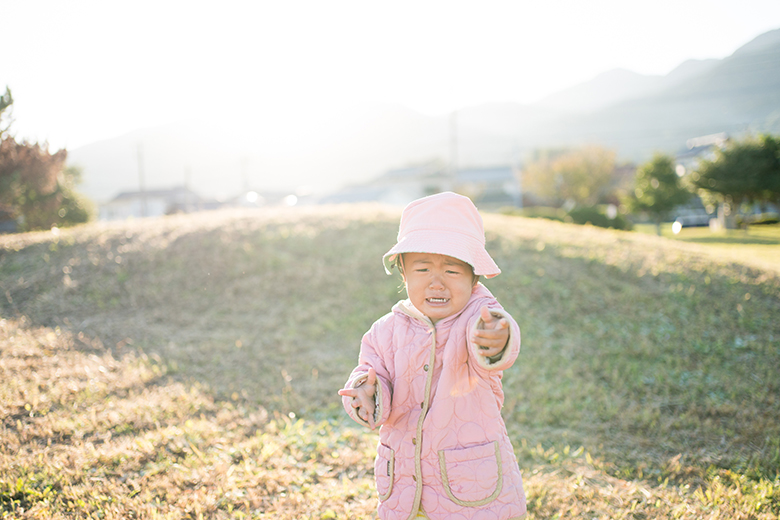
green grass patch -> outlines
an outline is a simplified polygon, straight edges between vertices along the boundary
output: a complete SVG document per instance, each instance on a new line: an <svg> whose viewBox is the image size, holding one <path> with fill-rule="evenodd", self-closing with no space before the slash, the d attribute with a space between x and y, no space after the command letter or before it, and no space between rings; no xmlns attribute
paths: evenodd
<svg viewBox="0 0 780 520"><path fill-rule="evenodd" d="M384 275L380 256L394 243L399 212L366 205L273 211L223 212L106 225L96 224L59 231L0 237L0 518L371 518L375 507L372 467L376 436L347 421L336 393L356 362L361 334L399 298L399 278ZM524 344L517 364L505 373L505 419L524 473L530 518L776 518L780 513L780 385L775 374L780 363L780 276L775 268L758 260L754 248L778 248L772 226L754 226L743 236L688 233L664 237L500 215L485 215L488 247L504 273L485 282L522 326Z"/></svg>
<svg viewBox="0 0 780 520"><path fill-rule="evenodd" d="M722 230L712 231L708 228L702 227L683 228L678 234L674 234L670 223L665 223L661 229L664 237L689 243L702 245L702 249L721 261L743 263L763 269L770 269L780 274L780 225L776 224L766 225L752 225L746 230ZM655 225L636 225L635 230L643 233L656 234Z"/></svg>

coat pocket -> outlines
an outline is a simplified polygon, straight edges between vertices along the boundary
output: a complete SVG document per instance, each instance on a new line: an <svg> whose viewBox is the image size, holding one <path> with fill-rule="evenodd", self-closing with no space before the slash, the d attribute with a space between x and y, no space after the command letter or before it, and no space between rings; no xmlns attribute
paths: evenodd
<svg viewBox="0 0 780 520"><path fill-rule="evenodd" d="M489 443L466 448L438 451L443 486L447 495L454 503L466 507L476 507L486 505L493 501L500 495L503 485L502 464L499 443L496 441Z"/></svg>
<svg viewBox="0 0 780 520"><path fill-rule="evenodd" d="M377 455L374 468L378 497L380 501L384 501L391 495L393 486L394 476L394 450L383 444L378 444Z"/></svg>

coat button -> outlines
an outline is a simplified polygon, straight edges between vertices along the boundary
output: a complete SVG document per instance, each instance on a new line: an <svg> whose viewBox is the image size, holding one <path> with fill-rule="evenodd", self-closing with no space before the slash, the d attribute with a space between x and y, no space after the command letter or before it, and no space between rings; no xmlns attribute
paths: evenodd
<svg viewBox="0 0 780 520"><path fill-rule="evenodd" d="M413 475L413 481L416 482L417 482L417 476L415 475Z"/></svg>
<svg viewBox="0 0 780 520"><path fill-rule="evenodd" d="M424 402L421 403L421 408L424 408Z"/></svg>
<svg viewBox="0 0 780 520"><path fill-rule="evenodd" d="M416 437L412 439L413 446L414 445L418 444L417 443L417 439Z"/></svg>
<svg viewBox="0 0 780 520"><path fill-rule="evenodd" d="M428 371L429 370L429 366L427 363L424 367L424 371Z"/></svg>

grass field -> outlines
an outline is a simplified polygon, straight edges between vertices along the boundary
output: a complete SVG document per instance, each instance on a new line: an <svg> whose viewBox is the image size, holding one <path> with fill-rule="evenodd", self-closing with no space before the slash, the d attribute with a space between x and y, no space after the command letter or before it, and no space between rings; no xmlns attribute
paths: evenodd
<svg viewBox="0 0 780 520"><path fill-rule="evenodd" d="M369 206L197 214L0 237L0 518L372 518L375 505L372 468L376 437L346 420L336 393L355 364L361 334L399 298L399 278L385 276L380 257L394 242L400 212ZM505 373L505 417L524 476L530 519L595 518L771 519L780 517L780 277L776 239L724 237L726 246L707 242L707 236L660 237L505 216L485 215L489 249L504 273L486 283L522 326L523 346L518 362ZM759 260L752 246L768 246L768 261Z"/></svg>
<svg viewBox="0 0 780 520"><path fill-rule="evenodd" d="M726 260L755 266L761 269L770 269L780 274L780 225L751 225L748 230L721 230L714 232L706 227L697 227L683 228L677 236L672 232L671 223L662 225L662 236L689 243L698 244ZM645 233L656 233L655 225L637 225L637 231Z"/></svg>

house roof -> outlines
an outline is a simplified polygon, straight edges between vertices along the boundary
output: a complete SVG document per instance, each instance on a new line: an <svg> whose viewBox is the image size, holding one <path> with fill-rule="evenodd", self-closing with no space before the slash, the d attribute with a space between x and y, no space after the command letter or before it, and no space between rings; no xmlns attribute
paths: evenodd
<svg viewBox="0 0 780 520"><path fill-rule="evenodd" d="M445 174L441 166L433 164L421 165L395 169L388 171L379 178L383 181L391 180L394 181L414 179L442 176Z"/></svg>
<svg viewBox="0 0 780 520"><path fill-rule="evenodd" d="M111 202L126 200L130 200L142 197L169 198L186 195L192 198L199 198L195 192L183 186L179 186L171 189L164 189L137 191L128 191L119 193Z"/></svg>
<svg viewBox="0 0 780 520"><path fill-rule="evenodd" d="M694 138L688 139L686 143L688 149L692 149L702 147L719 146L717 147L723 146L728 139L728 135L724 132L713 134L711 134Z"/></svg>
<svg viewBox="0 0 780 520"><path fill-rule="evenodd" d="M456 175L457 182L464 182L477 183L488 182L490 183L510 181L515 179L515 172L513 168L509 166L495 166L497 167L475 168L467 168L457 170Z"/></svg>
<svg viewBox="0 0 780 520"><path fill-rule="evenodd" d="M676 154L676 159L683 162L696 160L703 156L713 153L715 149L722 148L730 137L724 132L714 134L688 139L686 143L686 149Z"/></svg>

